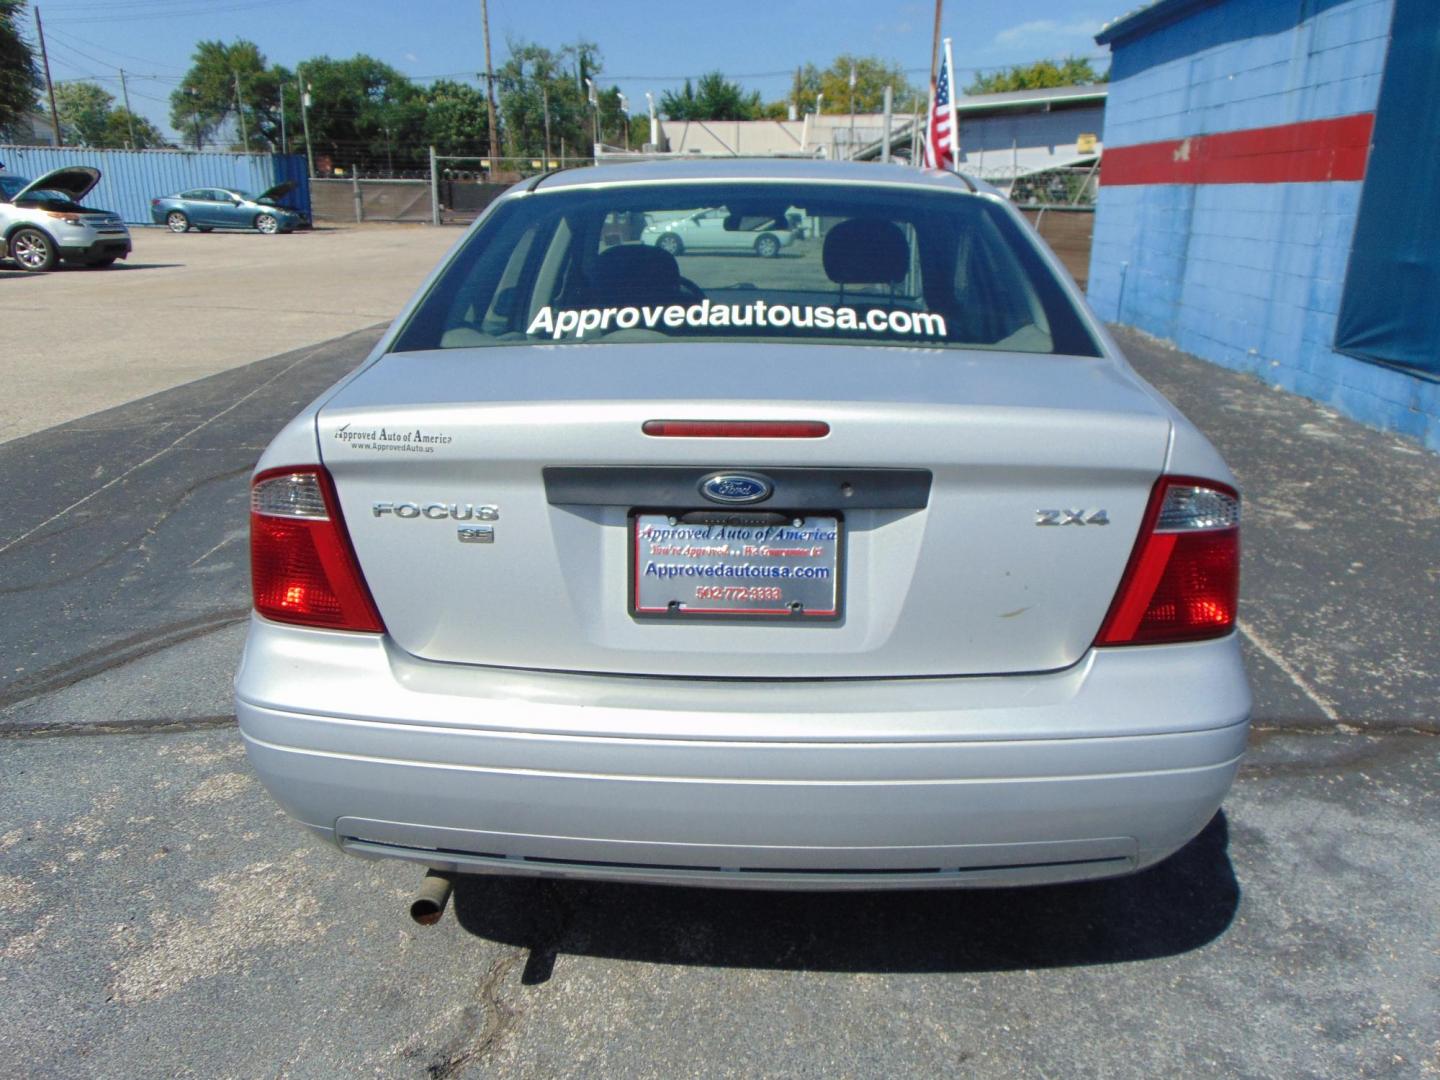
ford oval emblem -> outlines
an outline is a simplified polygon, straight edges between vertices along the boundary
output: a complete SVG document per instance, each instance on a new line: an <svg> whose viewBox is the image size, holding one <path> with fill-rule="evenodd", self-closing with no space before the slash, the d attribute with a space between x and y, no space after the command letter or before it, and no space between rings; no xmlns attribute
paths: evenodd
<svg viewBox="0 0 1440 1080"><path fill-rule="evenodd" d="M771 482L759 476L735 473L721 473L706 478L702 483L700 489L703 496L714 502L729 504L745 504L759 502L769 497L774 489Z"/></svg>

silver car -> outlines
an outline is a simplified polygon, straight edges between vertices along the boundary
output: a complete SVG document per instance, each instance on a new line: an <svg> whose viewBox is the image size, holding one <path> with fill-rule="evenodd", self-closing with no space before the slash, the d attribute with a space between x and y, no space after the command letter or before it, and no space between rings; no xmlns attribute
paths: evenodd
<svg viewBox="0 0 1440 1080"><path fill-rule="evenodd" d="M19 176L0 174L0 255L7 254L23 270L31 272L53 271L60 261L94 267L107 267L127 257L132 249L131 235L121 216L112 212L83 206L81 202L98 183L102 175L99 169L86 166L69 166L52 171L33 181Z"/></svg>
<svg viewBox="0 0 1440 1080"><path fill-rule="evenodd" d="M762 888L855 889L1040 884L1128 873L1165 859L1207 825L1228 790L1245 746L1251 700L1236 635L1240 501L1232 475L1206 438L1132 370L1050 252L1000 193L958 175L879 165L739 161L584 168L517 184L475 223L361 366L279 432L252 476L253 617L237 683L238 718L251 763L281 806L317 835L353 855L405 859L445 874L495 873ZM701 205L752 218L797 207L815 227L790 260L677 257L643 241L605 242L604 221L622 213L658 217Z"/></svg>

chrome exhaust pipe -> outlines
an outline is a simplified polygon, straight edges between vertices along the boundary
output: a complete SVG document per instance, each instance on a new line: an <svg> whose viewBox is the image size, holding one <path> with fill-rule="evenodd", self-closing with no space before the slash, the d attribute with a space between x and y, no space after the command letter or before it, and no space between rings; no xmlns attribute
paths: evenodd
<svg viewBox="0 0 1440 1080"><path fill-rule="evenodd" d="M453 874L430 869L426 874L410 906L410 916L418 924L425 926L434 925L442 918L451 895L453 887Z"/></svg>

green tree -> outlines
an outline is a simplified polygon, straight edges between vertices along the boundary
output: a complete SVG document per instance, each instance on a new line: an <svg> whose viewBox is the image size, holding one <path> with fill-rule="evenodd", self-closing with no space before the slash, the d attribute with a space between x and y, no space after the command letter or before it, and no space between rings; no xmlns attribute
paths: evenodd
<svg viewBox="0 0 1440 1080"><path fill-rule="evenodd" d="M29 44L20 33L19 23L24 11L24 0L0 0L0 135L28 133L26 118L37 102L38 75L34 55Z"/></svg>
<svg viewBox="0 0 1440 1080"><path fill-rule="evenodd" d="M582 42L555 50L533 43L512 40L508 46L509 56L498 72L501 124L505 156L523 160L541 158L544 151L548 108L551 156L558 156L563 142L567 155L588 154L593 138L593 120L584 79L598 79L602 64L599 50L593 43ZM604 100L613 100L608 92L602 96L602 118L605 114Z"/></svg>
<svg viewBox="0 0 1440 1080"><path fill-rule="evenodd" d="M91 147L106 147L105 136L107 121L114 107L114 96L95 83L86 81L76 81L56 84L54 88L57 110L66 143Z"/></svg>
<svg viewBox="0 0 1440 1080"><path fill-rule="evenodd" d="M489 129L486 97L483 91L471 85L443 79L432 83L425 91L424 138L427 144L435 146L438 153L453 155L486 155L489 151Z"/></svg>
<svg viewBox="0 0 1440 1080"><path fill-rule="evenodd" d="M75 81L55 85L57 109L67 144L98 148L121 148L142 149L166 146L165 137L146 118L116 107L114 96L93 82Z"/></svg>
<svg viewBox="0 0 1440 1080"><path fill-rule="evenodd" d="M215 136L229 121L234 125L237 148L256 150L278 148L280 140L280 93L291 77L285 68L270 65L254 42L239 40L229 45L219 41L199 41L192 56L192 65L171 97L171 123L198 146ZM242 130L249 145L240 147Z"/></svg>
<svg viewBox="0 0 1440 1080"><path fill-rule="evenodd" d="M1061 60L1044 60L1017 65L987 74L979 74L963 91L967 94L976 94L1097 84L1108 81L1108 72L1103 75L1096 72L1088 58L1067 57Z"/></svg>
<svg viewBox="0 0 1440 1080"><path fill-rule="evenodd" d="M322 55L299 64L299 78L310 90L309 124L314 153L330 157L335 165L346 168L353 165L389 171L423 168L427 165L426 115L427 99L424 91L393 67L363 53L341 61ZM285 79L286 111L293 132L300 120L297 80L275 68Z"/></svg>
<svg viewBox="0 0 1440 1080"><path fill-rule="evenodd" d="M144 117L120 107L111 111L106 118L103 134L103 141L96 146L119 147L133 149L154 149L168 147L170 143L159 129Z"/></svg>
<svg viewBox="0 0 1440 1080"><path fill-rule="evenodd" d="M875 113L883 110L884 91L886 86L892 87L896 109L913 95L913 89L899 64L878 58L842 54L823 70L808 64L797 71L792 87L789 103L796 105L798 115L814 110L817 94L823 94L822 109L826 114L846 114L853 110L850 83L852 66L855 74L853 109L855 113Z"/></svg>
<svg viewBox="0 0 1440 1080"><path fill-rule="evenodd" d="M761 114L762 106L758 92L746 93L740 85L725 79L722 72L714 71L701 76L694 86L688 78L680 91L667 91L661 96L660 111L671 120L744 120L755 119Z"/></svg>

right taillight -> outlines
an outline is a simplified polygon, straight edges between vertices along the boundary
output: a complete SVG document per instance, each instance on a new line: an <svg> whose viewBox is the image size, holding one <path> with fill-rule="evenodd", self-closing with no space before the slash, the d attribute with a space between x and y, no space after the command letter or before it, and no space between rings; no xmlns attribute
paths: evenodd
<svg viewBox="0 0 1440 1080"><path fill-rule="evenodd" d="M327 470L317 466L268 470L255 477L251 490L251 557L253 602L257 612L268 619L307 626L380 633L384 628L354 555Z"/></svg>
<svg viewBox="0 0 1440 1080"><path fill-rule="evenodd" d="M1136 544L1115 599L1097 637L1096 645L1107 646L1189 641L1222 636L1233 630L1237 616L1240 548L1239 537L1240 499L1236 490L1213 481L1184 477L1162 477L1156 484Z"/></svg>

